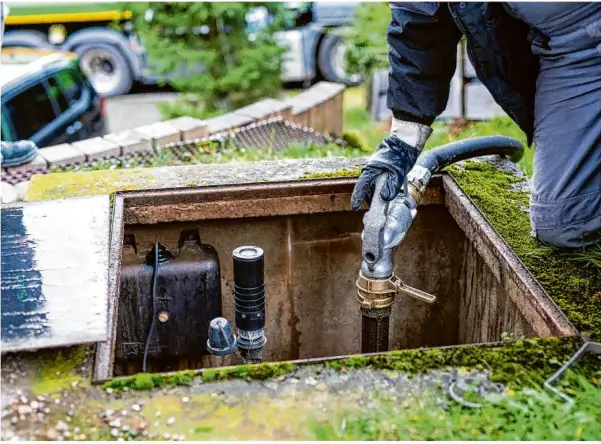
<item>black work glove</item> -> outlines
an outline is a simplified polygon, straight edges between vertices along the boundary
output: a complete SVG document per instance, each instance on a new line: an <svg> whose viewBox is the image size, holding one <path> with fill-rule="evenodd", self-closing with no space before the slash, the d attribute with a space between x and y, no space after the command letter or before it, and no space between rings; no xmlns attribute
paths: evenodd
<svg viewBox="0 0 601 444"><path fill-rule="evenodd" d="M373 196L376 178L383 173L387 173L387 179L380 193L381 198L386 201L391 201L399 192L404 183L406 174L413 168L420 153L420 150L404 142L394 134L391 134L383 140L374 154L370 157L362 171L355 186L351 200L351 205L353 210L359 210L365 200L369 204Z"/></svg>

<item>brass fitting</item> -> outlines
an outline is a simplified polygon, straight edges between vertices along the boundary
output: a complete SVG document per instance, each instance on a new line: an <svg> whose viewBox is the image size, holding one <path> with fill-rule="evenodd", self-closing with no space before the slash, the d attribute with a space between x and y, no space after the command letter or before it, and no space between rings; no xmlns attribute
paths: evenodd
<svg viewBox="0 0 601 444"><path fill-rule="evenodd" d="M374 279L366 278L360 271L356 284L358 289L357 300L361 306L361 308L368 309L384 309L393 305L396 297L396 291L390 279Z"/></svg>
<svg viewBox="0 0 601 444"><path fill-rule="evenodd" d="M412 196L416 204L416 207L419 206L422 200L427 184L430 180L431 174L429 170L420 166L416 166L408 173L407 178L408 186L407 188L408 194Z"/></svg>
<svg viewBox="0 0 601 444"><path fill-rule="evenodd" d="M421 190L416 186L412 183L408 183L408 194L412 196L416 203L416 207L420 205L423 198L423 190Z"/></svg>
<svg viewBox="0 0 601 444"><path fill-rule="evenodd" d="M387 279L373 279L365 277L360 270L356 285L358 289L357 300L362 308L367 309L382 309L387 308L393 305L395 300L396 294L399 293L409 296L427 303L432 303L436 300L435 296L409 286L403 283L401 279L394 275Z"/></svg>

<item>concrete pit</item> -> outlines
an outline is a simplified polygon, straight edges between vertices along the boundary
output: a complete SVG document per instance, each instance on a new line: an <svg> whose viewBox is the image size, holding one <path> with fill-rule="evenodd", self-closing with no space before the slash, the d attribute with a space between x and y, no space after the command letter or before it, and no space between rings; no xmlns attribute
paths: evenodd
<svg viewBox="0 0 601 444"><path fill-rule="evenodd" d="M232 250L243 245L257 245L265 251L266 327L267 344L263 353L264 361L320 360L359 353L361 346L361 318L356 297L355 282L361 258L362 212L349 211L354 179L323 180L160 191L126 192L115 196L111 244L112 282L109 311L111 340L98 346L94 379L98 381L140 372L144 345L141 340L126 360L122 351L126 319L135 319L130 301L125 300L120 282L123 239L133 235L137 244L134 261L143 262L157 240L176 256L183 230L198 230L203 243L213 246L219 256L221 276L221 314L234 324ZM392 350L496 342L505 337L540 337L577 335L575 330L528 271L457 185L451 176L444 174L433 177L412 229L394 256L395 273L409 285L438 296L431 306L404 296L398 296L391 316L390 343ZM198 343L196 356L169 362L153 359L147 370L161 372L208 367L216 364L208 359L205 343ZM196 329L208 329L208 316L201 310L195 314L203 321L194 324ZM145 338L149 321L138 325ZM170 315L161 328L168 328L170 320L178 318ZM148 305L153 303L147 299L135 303Z"/></svg>

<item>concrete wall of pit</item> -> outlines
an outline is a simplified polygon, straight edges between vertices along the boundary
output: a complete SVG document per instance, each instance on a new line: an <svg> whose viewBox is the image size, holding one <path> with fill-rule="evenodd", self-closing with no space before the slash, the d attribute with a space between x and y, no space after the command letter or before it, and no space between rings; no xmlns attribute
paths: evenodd
<svg viewBox="0 0 601 444"><path fill-rule="evenodd" d="M313 206L305 195L301 211L287 215L261 215L260 211L253 217L234 217L181 222L164 222L152 224L126 224L124 232L135 234L139 258L142 262L151 247L157 240L176 253L181 230L199 229L202 241L216 248L221 264L223 315L233 322L234 316L232 289L233 278L231 252L240 245L257 245L265 250L265 260L267 320L266 329L268 340L263 356L266 361L280 361L346 355L360 352L361 317L356 299L355 282L361 255L362 212L341 211L335 208L329 213L320 205ZM436 295L439 299L434 305L428 305L404 296L398 296L391 319L391 349L401 349L500 341L504 332L516 337L552 336L558 333L540 316L527 309L531 296L518 286L501 282L459 226L445 205L444 193L441 187L430 191L429 204L422 206L409 234L394 256L395 271L407 284ZM130 374L139 371L135 364L119 369L118 374ZM348 208L348 195L339 195L341 208ZM148 219L152 210L140 211ZM500 263L495 266L502 270L506 265Z"/></svg>

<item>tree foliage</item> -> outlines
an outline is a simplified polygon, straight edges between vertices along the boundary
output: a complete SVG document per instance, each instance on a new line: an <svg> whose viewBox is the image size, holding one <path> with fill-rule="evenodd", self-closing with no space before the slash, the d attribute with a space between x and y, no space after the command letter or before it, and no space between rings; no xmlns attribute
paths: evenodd
<svg viewBox="0 0 601 444"><path fill-rule="evenodd" d="M140 38L147 53L152 70L182 94L182 102L170 114L178 114L177 109L187 114L200 114L194 111L202 108L203 115L212 115L253 102L280 89L281 64L284 48L277 44L274 33L284 25L285 11L281 3L240 2L236 3L201 2L133 2L123 5L133 13L133 28ZM263 29L247 30L246 14L258 7L264 7L271 20Z"/></svg>
<svg viewBox="0 0 601 444"><path fill-rule="evenodd" d="M352 72L357 72L367 76L376 69L384 69L389 68L387 35L387 31L391 18L389 5L385 2L375 2L371 3L361 3L355 10L352 26L345 32L345 38L348 44L347 56L348 70Z"/></svg>

